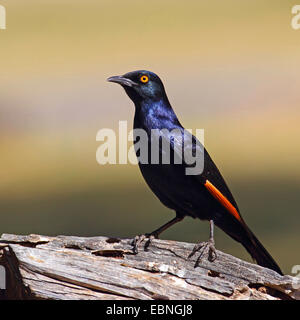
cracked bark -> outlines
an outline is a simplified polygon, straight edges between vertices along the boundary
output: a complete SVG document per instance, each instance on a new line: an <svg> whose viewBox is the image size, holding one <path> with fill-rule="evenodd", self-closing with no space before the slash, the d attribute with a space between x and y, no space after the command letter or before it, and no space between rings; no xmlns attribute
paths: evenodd
<svg viewBox="0 0 300 320"><path fill-rule="evenodd" d="M227 300L250 299L277 300L300 299L300 279L288 275L282 276L271 270L241 260L217 250L218 258L213 262L208 262L206 254L198 266L194 267L198 255L187 259L194 245L189 243L154 239L146 251L141 248L138 254L133 253L130 239L122 239L103 237L93 237L89 238L69 236L63 236L51 237L39 235L30 235L26 236L3 234L0 240L0 264L6 268L6 290L1 290L3 299L112 299L116 300L133 299L223 299Z"/></svg>

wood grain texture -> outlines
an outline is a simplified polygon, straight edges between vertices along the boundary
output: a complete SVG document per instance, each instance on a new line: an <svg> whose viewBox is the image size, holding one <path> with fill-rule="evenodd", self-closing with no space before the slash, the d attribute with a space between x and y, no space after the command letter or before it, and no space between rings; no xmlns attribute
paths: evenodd
<svg viewBox="0 0 300 320"><path fill-rule="evenodd" d="M154 240L146 250L142 246L137 255L133 253L130 239L120 239L104 237L85 237L63 236L51 237L39 235L33 235L23 236L19 235L3 234L0 240L0 265L5 266L7 279L3 299L113 299L117 300L132 299L174 299L178 300L191 299L258 299L269 300L300 299L300 282L298 278L288 276L282 276L271 270L241 260L217 250L218 258L213 262L208 261L206 252L196 268L197 254L190 259L187 258L194 245L190 243L162 240Z"/></svg>

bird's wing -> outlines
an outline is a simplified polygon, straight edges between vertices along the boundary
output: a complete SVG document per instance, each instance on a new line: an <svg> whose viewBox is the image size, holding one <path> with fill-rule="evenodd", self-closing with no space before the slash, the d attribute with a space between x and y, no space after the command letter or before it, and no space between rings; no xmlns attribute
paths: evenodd
<svg viewBox="0 0 300 320"><path fill-rule="evenodd" d="M222 206L226 208L227 211L233 215L236 219L241 220L241 218L238 206L230 190L220 172L208 153L206 149L202 146L201 146L204 150L204 162L203 171L200 175L195 175L195 179L204 185L207 190ZM193 142L193 148L199 148L200 141L196 142L198 143Z"/></svg>
<svg viewBox="0 0 300 320"><path fill-rule="evenodd" d="M194 175L194 179L196 179L198 183L202 184L210 195L214 197L224 208L238 220L242 219L239 212L238 206L225 181L217 167L204 147L196 137L191 134L185 137L183 131L173 134L171 138L168 136L171 141L171 147L176 155L181 153L182 160L187 169L193 167L191 163L190 159L186 159L186 155L194 155L194 160L199 161L202 171L198 174ZM185 154L182 154L184 149ZM184 141L184 144L181 142Z"/></svg>

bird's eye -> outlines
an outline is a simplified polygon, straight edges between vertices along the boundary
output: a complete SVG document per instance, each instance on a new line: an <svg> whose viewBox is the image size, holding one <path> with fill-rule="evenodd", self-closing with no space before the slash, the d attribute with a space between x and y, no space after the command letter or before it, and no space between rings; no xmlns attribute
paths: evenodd
<svg viewBox="0 0 300 320"><path fill-rule="evenodd" d="M144 75L140 77L140 81L143 83L147 83L149 81L149 77L145 75Z"/></svg>

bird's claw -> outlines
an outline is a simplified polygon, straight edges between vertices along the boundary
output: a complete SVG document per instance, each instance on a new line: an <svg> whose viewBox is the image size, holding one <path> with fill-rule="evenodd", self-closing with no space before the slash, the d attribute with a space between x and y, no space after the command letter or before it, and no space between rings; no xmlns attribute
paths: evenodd
<svg viewBox="0 0 300 320"><path fill-rule="evenodd" d="M138 248L141 243L146 239L148 239L149 240L145 243L144 250L146 251L153 239L157 239L158 238L158 234L154 232L150 233L148 233L140 235L135 236L135 237L132 242L133 250L134 254L137 254L138 252Z"/></svg>
<svg viewBox="0 0 300 320"><path fill-rule="evenodd" d="M198 266L201 261L204 254L208 249L208 260L211 262L215 261L217 257L217 255L215 247L214 239L210 239L206 242L201 242L195 245L191 253L189 254L188 259L189 259L197 252L201 250L200 254L196 261L195 266L196 267Z"/></svg>

